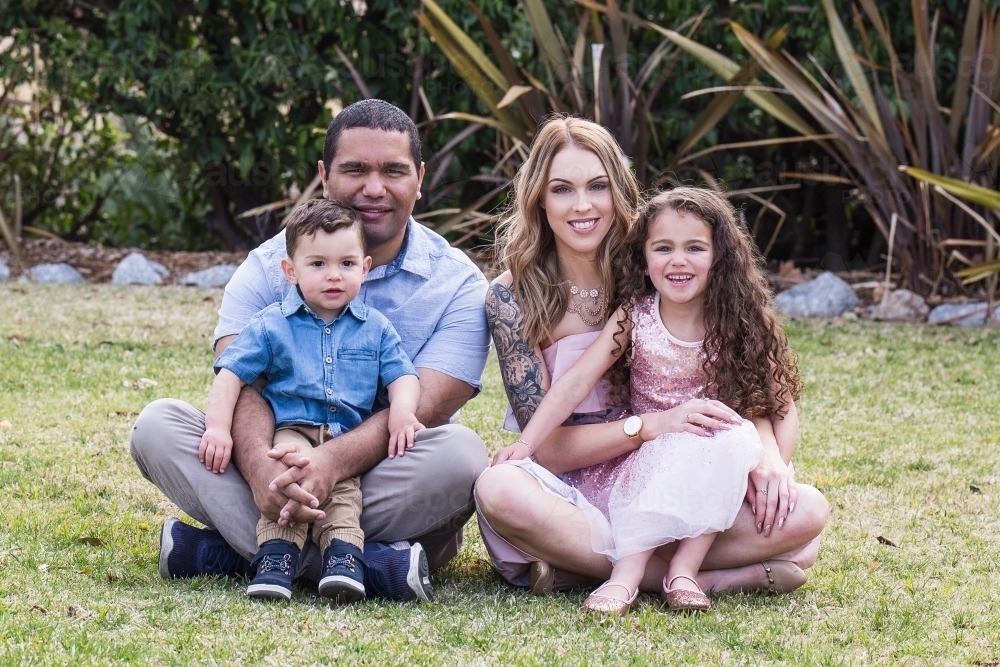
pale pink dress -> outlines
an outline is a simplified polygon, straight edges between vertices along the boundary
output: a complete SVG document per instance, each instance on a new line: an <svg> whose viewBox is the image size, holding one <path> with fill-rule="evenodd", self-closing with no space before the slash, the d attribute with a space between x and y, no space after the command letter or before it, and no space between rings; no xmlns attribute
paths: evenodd
<svg viewBox="0 0 1000 667"><path fill-rule="evenodd" d="M582 508L590 519L593 551L606 554L613 561L678 540L724 530L733 525L746 493L749 472L758 465L763 449L758 433L751 421L744 420L741 424L706 437L686 432L665 433L642 445L617 466L615 480L605 489L591 489L592 480L567 476L566 481L579 488L592 504ZM659 311L659 293L637 300L632 311L632 363L630 388L633 413L639 414L669 410L686 401L704 397L705 380L702 342L683 342L671 334L662 321Z"/></svg>

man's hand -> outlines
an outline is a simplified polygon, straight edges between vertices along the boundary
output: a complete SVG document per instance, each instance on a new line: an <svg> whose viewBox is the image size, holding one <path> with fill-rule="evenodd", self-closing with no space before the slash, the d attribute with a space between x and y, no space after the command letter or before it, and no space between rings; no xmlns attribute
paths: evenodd
<svg viewBox="0 0 1000 667"><path fill-rule="evenodd" d="M339 477L339 473L333 464L335 460L328 440L323 446L312 449L306 453L295 451L293 447L283 447L272 449L267 456L277 458L286 469L282 473L275 477L268 487L273 494L286 500L276 513L278 525L287 525L291 523L311 523L325 517L325 513L317 509L321 501L329 497L330 491L337 482L349 476Z"/></svg>
<svg viewBox="0 0 1000 667"><path fill-rule="evenodd" d="M269 486L269 490L280 498L285 498L285 502L278 511L278 517L277 522L281 525L287 525L292 519L292 513L296 514L295 521L305 523L325 518L325 513L318 510L319 502L315 497L303 490L299 484L293 482L282 487L280 491L277 485L273 481ZM282 463L287 469L298 468L303 468L309 465L311 459L293 443L284 443L274 447L266 453L268 457ZM316 510L316 514L309 514L309 509ZM301 507L302 513L297 512Z"/></svg>
<svg viewBox="0 0 1000 667"><path fill-rule="evenodd" d="M206 468L215 473L221 473L225 471L231 459L233 440L228 429L208 429L204 434L201 440L198 453L199 461L205 464Z"/></svg>
<svg viewBox="0 0 1000 667"><path fill-rule="evenodd" d="M279 522L309 523L315 521L320 512L308 506L311 499L316 499L324 503L334 485L342 480L364 474L386 457L388 438L388 410L373 415L358 427L329 440L307 453L282 455L281 461L265 457L276 472L269 477L270 481L263 489L267 497L258 497L255 486L255 499L262 514ZM420 368L420 399L415 417L429 429L445 423L471 396L473 389L466 383L434 370ZM280 506L273 503L276 498L282 499Z"/></svg>

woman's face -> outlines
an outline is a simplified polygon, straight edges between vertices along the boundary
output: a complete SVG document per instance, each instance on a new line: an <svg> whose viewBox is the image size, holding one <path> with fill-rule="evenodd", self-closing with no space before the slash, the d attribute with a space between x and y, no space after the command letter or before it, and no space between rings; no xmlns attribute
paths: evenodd
<svg viewBox="0 0 1000 667"><path fill-rule="evenodd" d="M614 216L614 208L609 176L601 161L595 153L569 144L554 156L550 165L542 203L550 227L554 234L558 254L575 254L594 259L611 226Z"/></svg>

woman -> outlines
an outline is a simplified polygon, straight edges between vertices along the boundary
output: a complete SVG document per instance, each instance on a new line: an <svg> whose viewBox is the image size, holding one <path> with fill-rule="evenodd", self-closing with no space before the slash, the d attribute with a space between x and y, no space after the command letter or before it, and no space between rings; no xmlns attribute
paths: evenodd
<svg viewBox="0 0 1000 667"><path fill-rule="evenodd" d="M511 408L504 427L517 431L527 423L552 380L570 367L596 337L620 300L614 271L623 248L623 241L640 203L639 187L616 141L602 126L578 118L554 118L538 131L529 158L513 180L513 203L498 235L500 263L507 270L493 282L487 295L486 310ZM579 497L598 505L624 456L661 433L681 430L691 421L709 425L728 418L728 408L714 401L688 402L669 411L642 415L638 433L619 407L628 401L598 385L563 427L549 438L537 461L529 459L502 465L512 448L500 451L475 486L481 532L495 566L506 580L540 594L609 578L611 567L607 557L592 550L589 525ZM733 527L719 535L705 559L697 581L703 590L793 590L806 581L802 570L814 562L829 505L815 488L791 482L791 467L778 452L772 432L760 432L766 453L750 476L752 505L743 506ZM659 592L674 545L659 548L647 566L641 589ZM790 487L798 492L790 514L786 499L765 490ZM625 373L618 365L609 373Z"/></svg>

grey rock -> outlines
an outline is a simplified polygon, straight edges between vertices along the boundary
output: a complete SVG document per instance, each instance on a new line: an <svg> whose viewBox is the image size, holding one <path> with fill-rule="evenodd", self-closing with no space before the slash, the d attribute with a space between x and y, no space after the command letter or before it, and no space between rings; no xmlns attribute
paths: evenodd
<svg viewBox="0 0 1000 667"><path fill-rule="evenodd" d="M949 321L948 323L964 327L981 326L985 325L986 307L986 302L969 302L965 303L948 303L939 305L932 310L928 318L928 323L933 324ZM993 312L993 322L1000 322L1000 306L996 306Z"/></svg>
<svg viewBox="0 0 1000 667"><path fill-rule="evenodd" d="M778 307L783 313L793 316L836 317L848 310L856 308L859 302L857 297L850 285L831 272L825 272L813 280L794 286L778 294L776 298Z"/></svg>
<svg viewBox="0 0 1000 667"><path fill-rule="evenodd" d="M67 263L57 263L55 264L46 264L38 265L29 269L27 273L32 280L39 283L74 284L85 282L81 273Z"/></svg>
<svg viewBox="0 0 1000 667"><path fill-rule="evenodd" d="M126 285L130 284L149 285L160 284L169 274L169 270L164 266L148 259L140 253L132 252L120 261L113 273L111 283L115 285Z"/></svg>
<svg viewBox="0 0 1000 667"><path fill-rule="evenodd" d="M224 287L229 281L237 269L237 265L226 264L216 266L200 271L188 274L181 278L178 283L184 285L208 288L213 287Z"/></svg>
<svg viewBox="0 0 1000 667"><path fill-rule="evenodd" d="M872 314L873 319L888 321L909 322L922 322L927 318L930 308L921 296L911 291L904 289L898 289L890 292L885 299L874 307Z"/></svg>
<svg viewBox="0 0 1000 667"><path fill-rule="evenodd" d="M11 273L10 269L4 260L0 258L0 282L5 282L9 280Z"/></svg>

